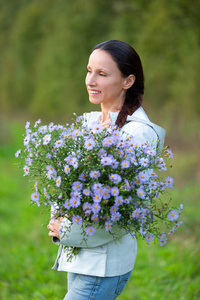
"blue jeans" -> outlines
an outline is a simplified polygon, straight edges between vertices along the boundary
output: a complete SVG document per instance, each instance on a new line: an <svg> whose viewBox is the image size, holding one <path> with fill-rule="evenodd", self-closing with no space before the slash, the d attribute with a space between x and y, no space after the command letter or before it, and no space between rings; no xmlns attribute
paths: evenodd
<svg viewBox="0 0 200 300"><path fill-rule="evenodd" d="M128 281L131 275L132 271L120 276L110 277L100 277L94 276L84 275L73 273L68 273L68 292L63 300L114 300L120 295Z"/></svg>

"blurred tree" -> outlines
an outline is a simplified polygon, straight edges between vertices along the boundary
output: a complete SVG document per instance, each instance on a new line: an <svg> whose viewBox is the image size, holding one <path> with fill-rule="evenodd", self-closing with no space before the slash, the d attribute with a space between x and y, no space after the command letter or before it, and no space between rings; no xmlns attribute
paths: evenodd
<svg viewBox="0 0 200 300"><path fill-rule="evenodd" d="M0 0L0 46L1 56L0 79L0 112L6 114L11 114L17 111L48 119L65 119L71 117L73 110L78 113L95 108L89 103L84 83L88 57L93 46L101 41L111 39L121 39L131 44L141 56L144 68L146 81L145 102L154 120L158 122L162 119L162 124L168 129L173 129L174 138L187 128L197 134L198 121L200 106L198 96L200 92L199 79L200 54L199 50L200 38L200 0L193 0L192 5L186 0L177 0L173 1L161 0L70 0L66 1L32 0L28 1L18 0L6 1ZM191 123L188 128L188 119Z"/></svg>

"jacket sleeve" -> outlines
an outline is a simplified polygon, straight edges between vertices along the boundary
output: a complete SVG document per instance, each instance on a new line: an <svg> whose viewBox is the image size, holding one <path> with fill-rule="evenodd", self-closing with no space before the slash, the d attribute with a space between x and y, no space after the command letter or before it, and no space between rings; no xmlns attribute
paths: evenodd
<svg viewBox="0 0 200 300"><path fill-rule="evenodd" d="M120 229L118 226L113 226L113 228L110 233L105 230L106 229L101 228L97 228L95 233L91 236L86 236L86 244L83 238L81 225L74 223L70 226L68 221L67 219L63 219L61 223L61 227L60 242L62 245L69 246L87 248L85 247L91 248L101 246L114 240L113 235L119 237L120 237L126 234L125 230Z"/></svg>

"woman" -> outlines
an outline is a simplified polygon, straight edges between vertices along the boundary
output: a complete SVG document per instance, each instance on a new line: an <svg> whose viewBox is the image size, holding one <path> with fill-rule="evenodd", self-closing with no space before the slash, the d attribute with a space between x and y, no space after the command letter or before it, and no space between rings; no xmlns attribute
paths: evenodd
<svg viewBox="0 0 200 300"><path fill-rule="evenodd" d="M165 132L162 128L150 122L146 114L141 106L144 89L144 79L142 66L139 56L131 46L121 41L111 40L100 44L94 47L90 56L87 68L88 72L85 81L91 103L101 105L101 112L92 112L84 115L86 123L89 125L94 121L100 120L101 124L106 127L110 123L115 124L122 128L126 132L133 135L138 144L142 143L147 141L153 143L155 147L162 148ZM67 223L67 218L56 220L51 220L48 226L49 232L49 236L53 238L54 242L60 243L58 255L53 269L68 272L68 292L64 299L77 300L109 300L116 299L123 289L130 277L136 260L137 246L136 240L129 234L124 234L119 242L114 242L112 235L102 229L96 230L95 234L88 237L87 244L87 249L82 241L81 231L78 224L73 224L68 235L60 236L60 233ZM74 257L71 262L67 262L66 253L63 246L71 246L82 248L76 258Z"/></svg>

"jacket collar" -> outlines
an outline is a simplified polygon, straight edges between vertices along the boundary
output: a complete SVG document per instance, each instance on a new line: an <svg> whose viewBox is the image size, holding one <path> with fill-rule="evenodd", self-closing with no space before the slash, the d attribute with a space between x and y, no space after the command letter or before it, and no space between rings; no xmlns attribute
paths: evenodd
<svg viewBox="0 0 200 300"><path fill-rule="evenodd" d="M142 119L148 121L150 121L147 115L142 107L139 107L132 115L128 115L127 118L128 123L130 121L135 121L137 117L137 119ZM110 110L109 114L111 121L112 124L115 124L116 121L118 116L119 112L111 112Z"/></svg>

